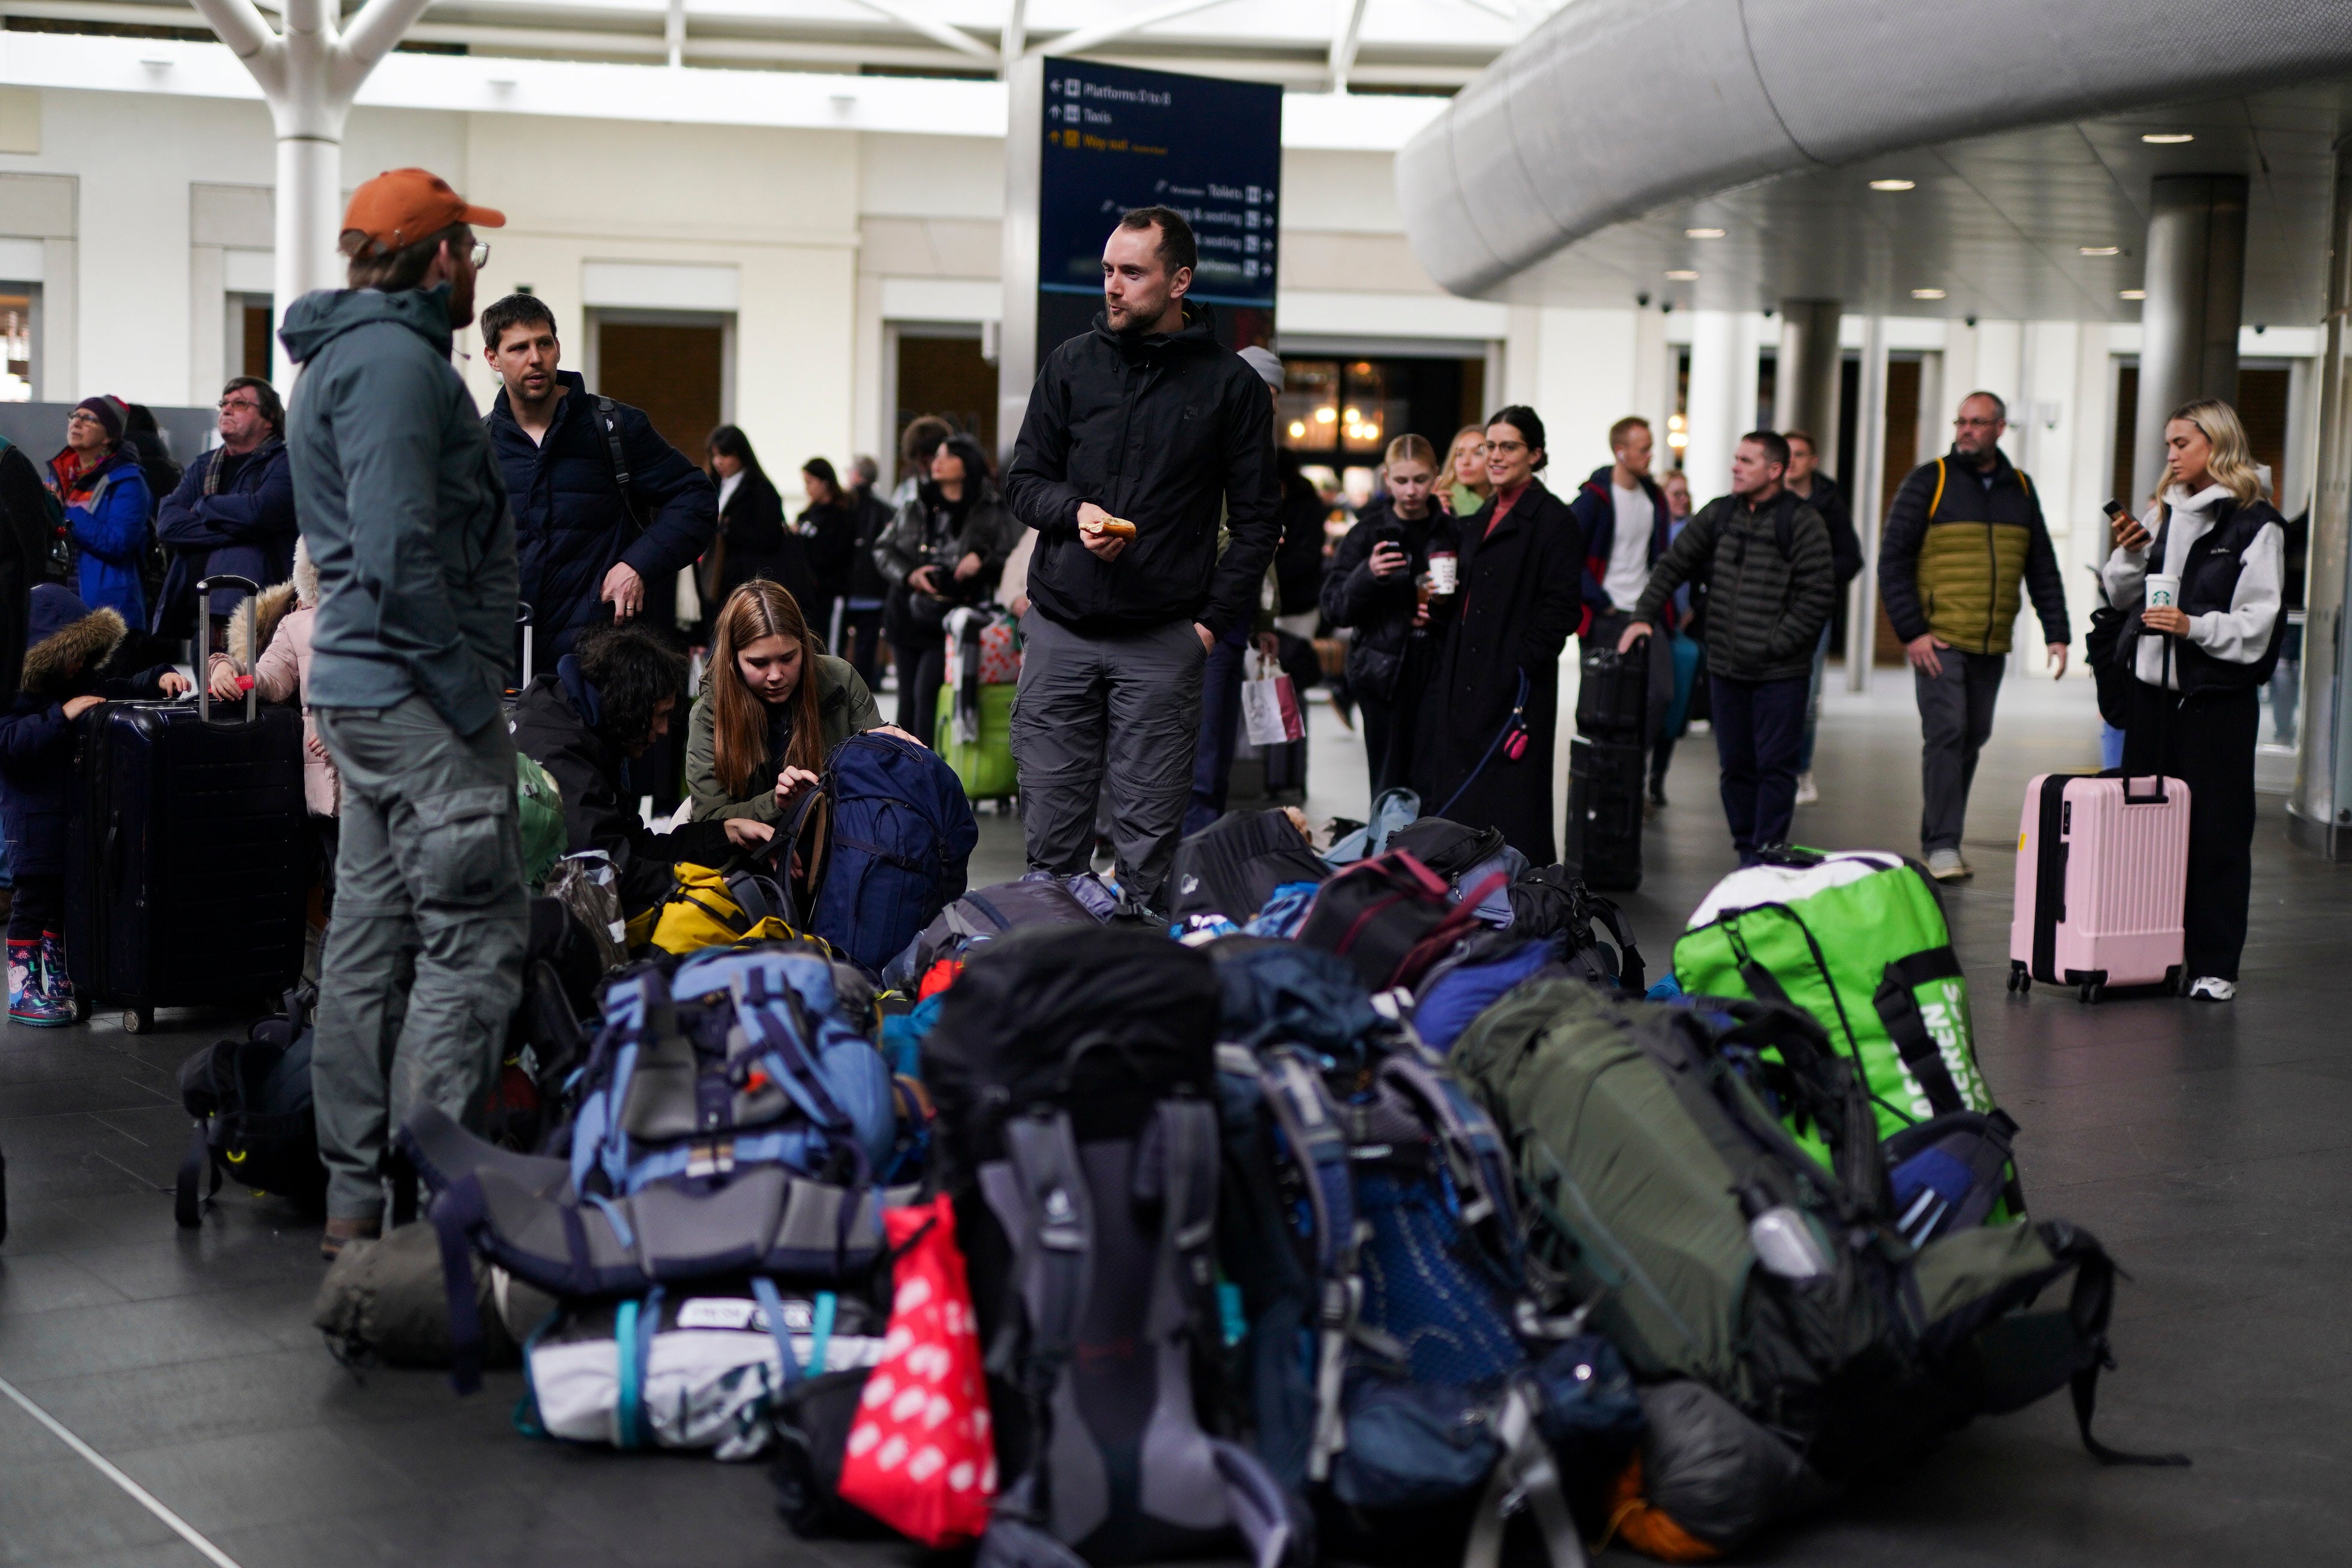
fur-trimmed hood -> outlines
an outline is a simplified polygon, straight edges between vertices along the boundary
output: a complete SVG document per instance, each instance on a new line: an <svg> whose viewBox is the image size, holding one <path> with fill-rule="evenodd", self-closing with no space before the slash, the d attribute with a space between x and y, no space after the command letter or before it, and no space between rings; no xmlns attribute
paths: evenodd
<svg viewBox="0 0 2352 1568"><path fill-rule="evenodd" d="M249 670L259 650L268 648L280 623L297 605L299 599L297 583L289 581L264 589L257 599L254 646L247 647L247 623L242 603L230 617L227 651L240 669Z"/></svg>
<svg viewBox="0 0 2352 1568"><path fill-rule="evenodd" d="M64 695L72 685L91 679L125 638L128 629L122 616L111 608L89 609L77 595L58 584L37 584L31 594L27 642L21 679L21 690L37 696Z"/></svg>

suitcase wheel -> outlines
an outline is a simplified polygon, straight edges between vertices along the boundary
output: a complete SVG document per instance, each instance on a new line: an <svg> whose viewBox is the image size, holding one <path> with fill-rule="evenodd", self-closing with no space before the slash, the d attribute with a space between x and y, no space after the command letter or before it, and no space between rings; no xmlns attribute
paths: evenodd
<svg viewBox="0 0 2352 1568"><path fill-rule="evenodd" d="M135 1034L152 1032L153 1026L152 1009L142 1007L125 1010L121 1016L121 1026L125 1033Z"/></svg>
<svg viewBox="0 0 2352 1568"><path fill-rule="evenodd" d="M2095 982L2084 982L2079 986L2078 994L2079 1001L2086 1005L2095 1005L2102 1001L2104 996L2104 985Z"/></svg>
<svg viewBox="0 0 2352 1568"><path fill-rule="evenodd" d="M2008 974L2007 990L2014 995L2030 992L2032 982L2030 970L2023 964L2013 961Z"/></svg>

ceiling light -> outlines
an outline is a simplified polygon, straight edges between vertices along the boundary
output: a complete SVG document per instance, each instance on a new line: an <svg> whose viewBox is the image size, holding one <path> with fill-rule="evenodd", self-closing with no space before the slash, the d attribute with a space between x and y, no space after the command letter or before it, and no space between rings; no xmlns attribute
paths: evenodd
<svg viewBox="0 0 2352 1568"><path fill-rule="evenodd" d="M1685 230L1686 237L1694 239L1713 239L1724 237L1727 231L1719 227L1690 227Z"/></svg>
<svg viewBox="0 0 2352 1568"><path fill-rule="evenodd" d="M1908 179L1886 178L1869 181L1869 189L1881 192L1894 192L1907 191L1915 188L1916 182Z"/></svg>
<svg viewBox="0 0 2352 1568"><path fill-rule="evenodd" d="M2127 289L2120 291L2118 297L2123 300L2144 300L2147 297L2145 289Z"/></svg>
<svg viewBox="0 0 2352 1568"><path fill-rule="evenodd" d="M2078 247L2078 254L2084 257L2113 257L2121 254L2121 247L2114 246L2095 247L2091 246Z"/></svg>
<svg viewBox="0 0 2352 1568"><path fill-rule="evenodd" d="M1947 291L1940 289L1912 289L1911 297L1917 300L1940 300L1947 297Z"/></svg>
<svg viewBox="0 0 2352 1568"><path fill-rule="evenodd" d="M1668 280L1678 281L1696 281L1699 276L1698 271L1687 269L1674 269L1665 271L1664 276Z"/></svg>
<svg viewBox="0 0 2352 1568"><path fill-rule="evenodd" d="M2140 139L2144 143L2160 145L2172 145L2191 142L2195 138L2191 132L2150 132L2142 134Z"/></svg>

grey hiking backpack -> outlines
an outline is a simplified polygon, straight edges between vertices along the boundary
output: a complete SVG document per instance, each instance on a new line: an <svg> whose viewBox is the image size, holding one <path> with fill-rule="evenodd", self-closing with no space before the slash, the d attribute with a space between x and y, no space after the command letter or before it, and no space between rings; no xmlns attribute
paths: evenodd
<svg viewBox="0 0 2352 1568"><path fill-rule="evenodd" d="M1154 1561L1223 1549L1238 1533L1259 1568L1313 1561L1312 1521L1249 1451L1213 1429L1222 1424L1213 1276L1221 1182L1213 1053L1217 985L1207 959L1159 935L1133 930L1067 926L1014 931L978 947L923 1046L924 1075L950 1135L943 1150L991 1376L1002 1489L977 1560L987 1568L1049 1568Z"/></svg>

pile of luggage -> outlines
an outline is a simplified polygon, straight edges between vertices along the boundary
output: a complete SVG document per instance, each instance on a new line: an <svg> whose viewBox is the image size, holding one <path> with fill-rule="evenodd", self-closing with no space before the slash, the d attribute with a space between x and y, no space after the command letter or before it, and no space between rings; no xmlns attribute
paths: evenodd
<svg viewBox="0 0 2352 1568"><path fill-rule="evenodd" d="M546 1439L766 1458L795 1531L979 1545L987 1564L1066 1568L1243 1549L1263 1568L1336 1557L1496 1565L1514 1533L1562 1568L1612 1538L1670 1562L1713 1556L1909 1462L1958 1426L2069 1388L2085 1447L2102 1462L2184 1462L2110 1450L2090 1434L2116 1268L2087 1233L2027 1209L2004 1115L1976 1065L1965 985L1932 883L1897 856L1788 854L1724 879L1693 916L1656 987L1620 911L1560 867L1532 868L1491 833L1425 817L1401 794L1323 850L1288 811L1235 812L1181 847L1167 931L1122 918L1097 882L1040 877L915 902L886 956L799 933L641 955L611 970L577 942L538 962L520 1037L534 1114L482 1133L420 1110L399 1135L430 1217L337 1263L320 1315L340 1355L449 1364L463 1389L501 1360L523 1368L520 1427ZM586 869L557 877L559 905L593 910ZM594 974L583 1020L571 1015L583 968Z"/></svg>

